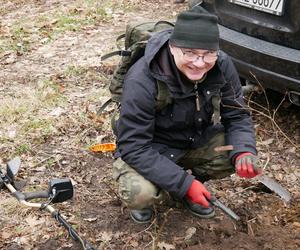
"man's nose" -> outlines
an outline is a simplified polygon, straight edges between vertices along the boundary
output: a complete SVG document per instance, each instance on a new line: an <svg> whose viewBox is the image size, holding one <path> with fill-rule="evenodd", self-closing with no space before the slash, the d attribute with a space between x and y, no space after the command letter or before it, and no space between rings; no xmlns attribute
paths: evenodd
<svg viewBox="0 0 300 250"><path fill-rule="evenodd" d="M198 57L200 58L197 58L197 60L193 61L193 65L197 67L202 67L207 63L204 62L202 57Z"/></svg>

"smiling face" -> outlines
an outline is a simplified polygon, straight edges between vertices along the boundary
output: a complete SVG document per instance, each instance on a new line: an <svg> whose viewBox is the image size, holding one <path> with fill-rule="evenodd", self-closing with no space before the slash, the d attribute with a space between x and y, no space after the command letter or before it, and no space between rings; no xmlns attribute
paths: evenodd
<svg viewBox="0 0 300 250"><path fill-rule="evenodd" d="M212 51L201 49L196 49L180 48L170 44L170 51L174 58L175 63L178 69L190 80L195 81L202 79L205 74L215 65L217 58L217 51Z"/></svg>

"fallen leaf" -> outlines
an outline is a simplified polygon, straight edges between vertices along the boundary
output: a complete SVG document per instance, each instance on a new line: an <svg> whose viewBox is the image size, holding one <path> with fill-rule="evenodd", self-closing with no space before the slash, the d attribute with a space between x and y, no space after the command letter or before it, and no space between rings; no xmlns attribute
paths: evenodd
<svg viewBox="0 0 300 250"><path fill-rule="evenodd" d="M159 247L157 248L164 250L168 250L175 249L175 246L164 242L159 242L157 246Z"/></svg>
<svg viewBox="0 0 300 250"><path fill-rule="evenodd" d="M101 144L97 144L90 147L89 150L93 152L111 152L115 150L116 148L116 144L114 143L105 143Z"/></svg>
<svg viewBox="0 0 300 250"><path fill-rule="evenodd" d="M131 239L130 244L134 249L137 249L139 245L139 243L137 241L133 240L132 241Z"/></svg>
<svg viewBox="0 0 300 250"><path fill-rule="evenodd" d="M272 143L273 143L274 139L275 138L270 138L270 139L263 141L258 144L263 145L268 145Z"/></svg>
<svg viewBox="0 0 300 250"><path fill-rule="evenodd" d="M298 228L300 229L300 223L298 222L293 222L293 225Z"/></svg>
<svg viewBox="0 0 300 250"><path fill-rule="evenodd" d="M49 113L50 117L51 116L57 117L66 112L63 108L59 107L56 108Z"/></svg>
<svg viewBox="0 0 300 250"><path fill-rule="evenodd" d="M32 229L33 228L38 225L43 223L46 221L43 219L37 219L37 217L28 216L25 220L29 225Z"/></svg>
<svg viewBox="0 0 300 250"><path fill-rule="evenodd" d="M186 230L186 234L184 239L185 241L191 239L196 232L196 228L195 227L191 227Z"/></svg>
<svg viewBox="0 0 300 250"><path fill-rule="evenodd" d="M4 231L6 232L2 232L1 234L1 238L5 240L6 239L10 238L12 235L11 233Z"/></svg>
<svg viewBox="0 0 300 250"><path fill-rule="evenodd" d="M84 221L93 222L97 220L97 217L93 217L95 218L85 218L83 219Z"/></svg>
<svg viewBox="0 0 300 250"><path fill-rule="evenodd" d="M296 147L290 147L287 151L287 153L295 153L296 151Z"/></svg>
<svg viewBox="0 0 300 250"><path fill-rule="evenodd" d="M113 239L113 233L111 232L107 232L105 231L99 234L96 240L96 241L107 242L111 241L112 237Z"/></svg>
<svg viewBox="0 0 300 250"><path fill-rule="evenodd" d="M45 166L40 166L42 167L38 167L33 170L39 172L43 172L47 169L46 168Z"/></svg>
<svg viewBox="0 0 300 250"><path fill-rule="evenodd" d="M8 133L8 137L12 139L15 138L16 134L16 128L14 127L10 127Z"/></svg>
<svg viewBox="0 0 300 250"><path fill-rule="evenodd" d="M28 236L24 236L20 237L17 237L12 241L15 242L18 244L23 245L21 244L26 244L26 246L29 242L29 240Z"/></svg>
<svg viewBox="0 0 300 250"><path fill-rule="evenodd" d="M11 64L16 62L17 60L17 56L14 54L10 55L4 62L4 64Z"/></svg>

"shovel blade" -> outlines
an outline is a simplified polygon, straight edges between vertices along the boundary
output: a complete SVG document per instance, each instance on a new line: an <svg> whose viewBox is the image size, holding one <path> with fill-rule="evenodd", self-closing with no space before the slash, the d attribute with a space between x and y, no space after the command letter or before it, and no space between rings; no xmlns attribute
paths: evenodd
<svg viewBox="0 0 300 250"><path fill-rule="evenodd" d="M10 160L7 164L7 175L10 179L11 180L13 181L14 179L14 177L18 172L21 165L21 161L19 157L15 157L14 159Z"/></svg>
<svg viewBox="0 0 300 250"><path fill-rule="evenodd" d="M272 191L279 195L279 196L287 202L288 202L291 200L291 196L289 192L277 182L273 179L267 176L263 175L261 176L259 176L259 181Z"/></svg>

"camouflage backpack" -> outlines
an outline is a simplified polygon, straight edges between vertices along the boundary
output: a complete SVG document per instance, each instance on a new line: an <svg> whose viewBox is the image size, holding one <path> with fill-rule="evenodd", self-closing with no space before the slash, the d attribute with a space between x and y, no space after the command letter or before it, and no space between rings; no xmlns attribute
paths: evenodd
<svg viewBox="0 0 300 250"><path fill-rule="evenodd" d="M139 59L144 55L146 45L150 37L151 37L156 33L165 30L170 29L174 27L174 23L167 21L141 21L137 23L130 23L127 25L125 33L119 36L116 40L118 45L121 39L125 39L124 49L122 49L118 46L120 50L114 51L103 56L101 58L102 61L113 56L118 55L122 57L117 67L114 72L110 83L109 88L111 94L111 98L105 103L101 106L98 112L100 114L108 106L111 101L115 102L119 104L121 99L123 83L126 74L130 67ZM156 103L157 109L161 109L165 106L170 102L170 96L167 88L165 84L161 82L157 82L158 92Z"/></svg>

